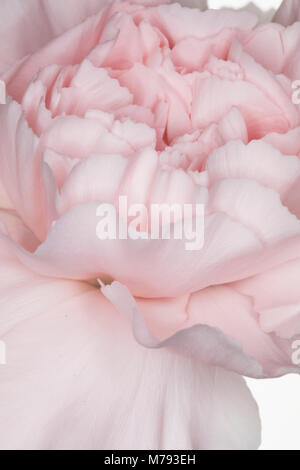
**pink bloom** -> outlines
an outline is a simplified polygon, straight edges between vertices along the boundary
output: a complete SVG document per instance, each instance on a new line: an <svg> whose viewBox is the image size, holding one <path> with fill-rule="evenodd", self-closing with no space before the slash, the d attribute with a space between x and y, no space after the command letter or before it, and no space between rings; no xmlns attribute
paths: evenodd
<svg viewBox="0 0 300 470"><path fill-rule="evenodd" d="M256 15L244 12L191 9L159 0L112 1L102 0L1 0L0 72L9 96L5 105L0 105L0 291L0 337L7 347L7 364L0 369L0 448L12 449L256 449L260 443L260 424L256 405L240 374L261 379L300 371L293 361L292 343L300 337L300 197L300 107L293 102L293 81L300 79L300 37L299 2L286 2L271 23L258 26ZM102 202L114 204L122 194L134 203L205 204L205 243L202 251L186 251L184 240L99 240L96 236L96 209ZM100 289L96 279L108 284Z"/></svg>

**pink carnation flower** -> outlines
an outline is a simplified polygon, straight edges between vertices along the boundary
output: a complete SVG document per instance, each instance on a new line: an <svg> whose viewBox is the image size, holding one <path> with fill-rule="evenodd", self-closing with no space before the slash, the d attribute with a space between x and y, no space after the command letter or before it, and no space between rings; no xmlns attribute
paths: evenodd
<svg viewBox="0 0 300 470"><path fill-rule="evenodd" d="M260 442L260 424L257 407L241 375L262 379L300 371L292 345L300 338L300 109L294 84L300 77L300 2L286 0L272 23L258 25L257 16L245 11L192 9L160 0L121 1L93 0L1 0L1 27L0 77L6 82L7 100L0 107L0 336L7 352L6 365L0 366L0 448L7 449L257 449ZM185 240L101 240L96 236L97 208L100 203L115 204L119 195L149 208L154 203L202 204L205 208L204 248L194 252L185 249Z"/></svg>

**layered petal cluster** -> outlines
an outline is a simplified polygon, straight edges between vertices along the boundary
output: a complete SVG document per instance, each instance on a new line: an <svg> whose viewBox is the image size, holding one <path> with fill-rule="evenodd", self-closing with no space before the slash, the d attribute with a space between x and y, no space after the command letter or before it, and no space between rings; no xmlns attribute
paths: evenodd
<svg viewBox="0 0 300 470"><path fill-rule="evenodd" d="M259 25L256 16L246 11L204 10L157 0L122 1L90 0L72 2L3 0L0 10L9 19L7 29L0 28L0 36L7 46L0 53L0 72L9 96L5 105L0 105L0 338L7 344L8 362L0 374L0 448L110 448L251 449L259 446L259 422L256 406L239 374L257 378L276 377L300 370L293 360L293 343L300 338L300 292L298 286L300 271L300 106L293 101L293 83L300 78L300 27L298 2L285 2L272 23ZM198 251L186 251L185 240L122 239L101 240L96 236L97 208L102 202L116 205L122 195L132 204L144 204L149 211L153 204L203 204L205 208L204 247Z"/></svg>

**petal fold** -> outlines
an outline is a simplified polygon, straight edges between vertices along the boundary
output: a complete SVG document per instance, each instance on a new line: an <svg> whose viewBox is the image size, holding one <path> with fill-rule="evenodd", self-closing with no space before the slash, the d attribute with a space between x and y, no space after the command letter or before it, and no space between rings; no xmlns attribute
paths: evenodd
<svg viewBox="0 0 300 470"><path fill-rule="evenodd" d="M84 283L41 278L30 273L11 256L6 246L0 245L0 271L1 283L6 293L1 299L0 336L7 346L7 365L1 368L0 385L0 433L1 449L67 450L128 449L176 449L243 450L257 449L260 442L260 424L256 405L243 379L235 374L196 361L192 354L184 356L168 348L153 350L143 348L133 339L129 323L98 290Z"/></svg>

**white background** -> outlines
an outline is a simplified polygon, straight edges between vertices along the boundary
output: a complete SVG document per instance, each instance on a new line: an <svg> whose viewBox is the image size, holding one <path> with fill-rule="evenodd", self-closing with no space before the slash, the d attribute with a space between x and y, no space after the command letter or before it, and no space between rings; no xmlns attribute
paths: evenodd
<svg viewBox="0 0 300 470"><path fill-rule="evenodd" d="M259 405L262 422L263 436L261 450L300 450L300 376L290 375L279 379L259 381L257 380L247 379L247 383ZM248 0L208 0L210 8L219 8L223 7L242 8L249 4ZM262 10L267 11L272 8L277 9L280 5L282 0L252 0L253 3Z"/></svg>
<svg viewBox="0 0 300 470"><path fill-rule="evenodd" d="M208 0L209 7L212 8L230 7L231 8L242 8L246 6L250 1L248 0ZM252 0L253 5L254 4L261 9L261 10L266 11L273 8L275 9L279 8L279 7L282 2L282 0Z"/></svg>
<svg viewBox="0 0 300 470"><path fill-rule="evenodd" d="M247 382L259 406L262 422L262 443L261 450L300 450L300 375L290 375L279 379L265 380L261 381L247 378Z"/></svg>

